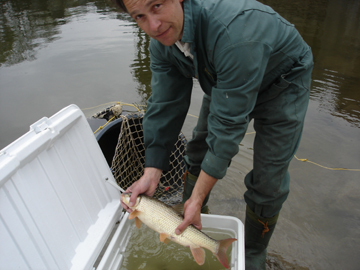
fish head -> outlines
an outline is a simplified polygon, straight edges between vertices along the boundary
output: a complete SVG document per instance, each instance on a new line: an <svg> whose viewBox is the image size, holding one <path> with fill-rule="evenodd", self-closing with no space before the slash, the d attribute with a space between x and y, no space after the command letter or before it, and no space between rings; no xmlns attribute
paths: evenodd
<svg viewBox="0 0 360 270"><path fill-rule="evenodd" d="M129 206L130 199L131 195L131 193L122 193L121 196L121 200L125 205ZM136 200L136 202L134 206L130 207L132 209L137 209L135 208L139 205L141 198L141 196L138 196Z"/></svg>

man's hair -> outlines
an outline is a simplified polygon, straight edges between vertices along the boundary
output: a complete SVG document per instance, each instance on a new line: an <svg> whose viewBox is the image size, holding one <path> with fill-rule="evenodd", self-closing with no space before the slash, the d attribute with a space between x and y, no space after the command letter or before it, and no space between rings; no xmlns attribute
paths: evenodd
<svg viewBox="0 0 360 270"><path fill-rule="evenodd" d="M124 11L128 13L128 11L123 2L123 0L112 0L113 3L118 7Z"/></svg>

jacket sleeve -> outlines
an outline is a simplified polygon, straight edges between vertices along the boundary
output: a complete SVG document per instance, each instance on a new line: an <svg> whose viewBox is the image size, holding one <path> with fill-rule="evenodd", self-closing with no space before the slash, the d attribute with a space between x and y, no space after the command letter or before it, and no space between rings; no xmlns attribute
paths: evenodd
<svg viewBox="0 0 360 270"><path fill-rule="evenodd" d="M171 56L165 55L161 45L152 42L150 46L151 67L152 75L151 84L152 94L147 103L147 110L144 117L143 124L145 148L145 167L155 167L165 171L169 170L169 157L183 125L190 103L192 87L193 82L191 77L188 78L184 76L172 62Z"/></svg>
<svg viewBox="0 0 360 270"><path fill-rule="evenodd" d="M237 153L239 149L239 144L243 138L246 132L249 120L249 115L255 106L257 97L271 51L271 49L268 45L257 42L246 42L238 44L231 44L226 46L224 42L219 48L224 48L215 52L214 59L214 64L216 72L217 80L216 86L211 89L211 99L210 112L208 120L208 132L207 143L209 147L201 166L204 171L215 178L220 179L224 177L231 160Z"/></svg>

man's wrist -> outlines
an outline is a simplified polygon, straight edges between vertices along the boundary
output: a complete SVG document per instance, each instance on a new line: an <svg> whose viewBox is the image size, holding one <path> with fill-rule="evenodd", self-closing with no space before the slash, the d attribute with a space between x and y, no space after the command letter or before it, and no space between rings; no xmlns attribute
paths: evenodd
<svg viewBox="0 0 360 270"><path fill-rule="evenodd" d="M217 181L218 180L209 175L202 170L196 182L194 189L193 189L191 197L190 197L193 201L201 206L206 197L209 193Z"/></svg>
<svg viewBox="0 0 360 270"><path fill-rule="evenodd" d="M162 172L162 169L157 168L153 167L148 167L144 168L144 174L148 174L150 176L161 176Z"/></svg>
<svg viewBox="0 0 360 270"><path fill-rule="evenodd" d="M205 194L205 197L201 196L201 194L197 194L193 192L190 198L189 198L192 203L196 205L200 208L201 208L204 200L206 196Z"/></svg>
<svg viewBox="0 0 360 270"><path fill-rule="evenodd" d="M152 167L146 167L144 170L144 175L146 179L149 179L152 184L150 185L155 185L157 186L160 180L162 174L162 170L158 168Z"/></svg>

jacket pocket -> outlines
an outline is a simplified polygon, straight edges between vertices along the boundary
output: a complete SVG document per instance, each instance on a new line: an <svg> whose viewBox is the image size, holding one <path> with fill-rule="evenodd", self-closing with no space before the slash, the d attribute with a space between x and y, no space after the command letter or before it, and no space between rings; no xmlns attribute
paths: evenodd
<svg viewBox="0 0 360 270"><path fill-rule="evenodd" d="M275 98L291 84L292 83L285 79L288 74L288 73L280 76L276 82L274 83L267 89L258 95L256 105L266 102Z"/></svg>

